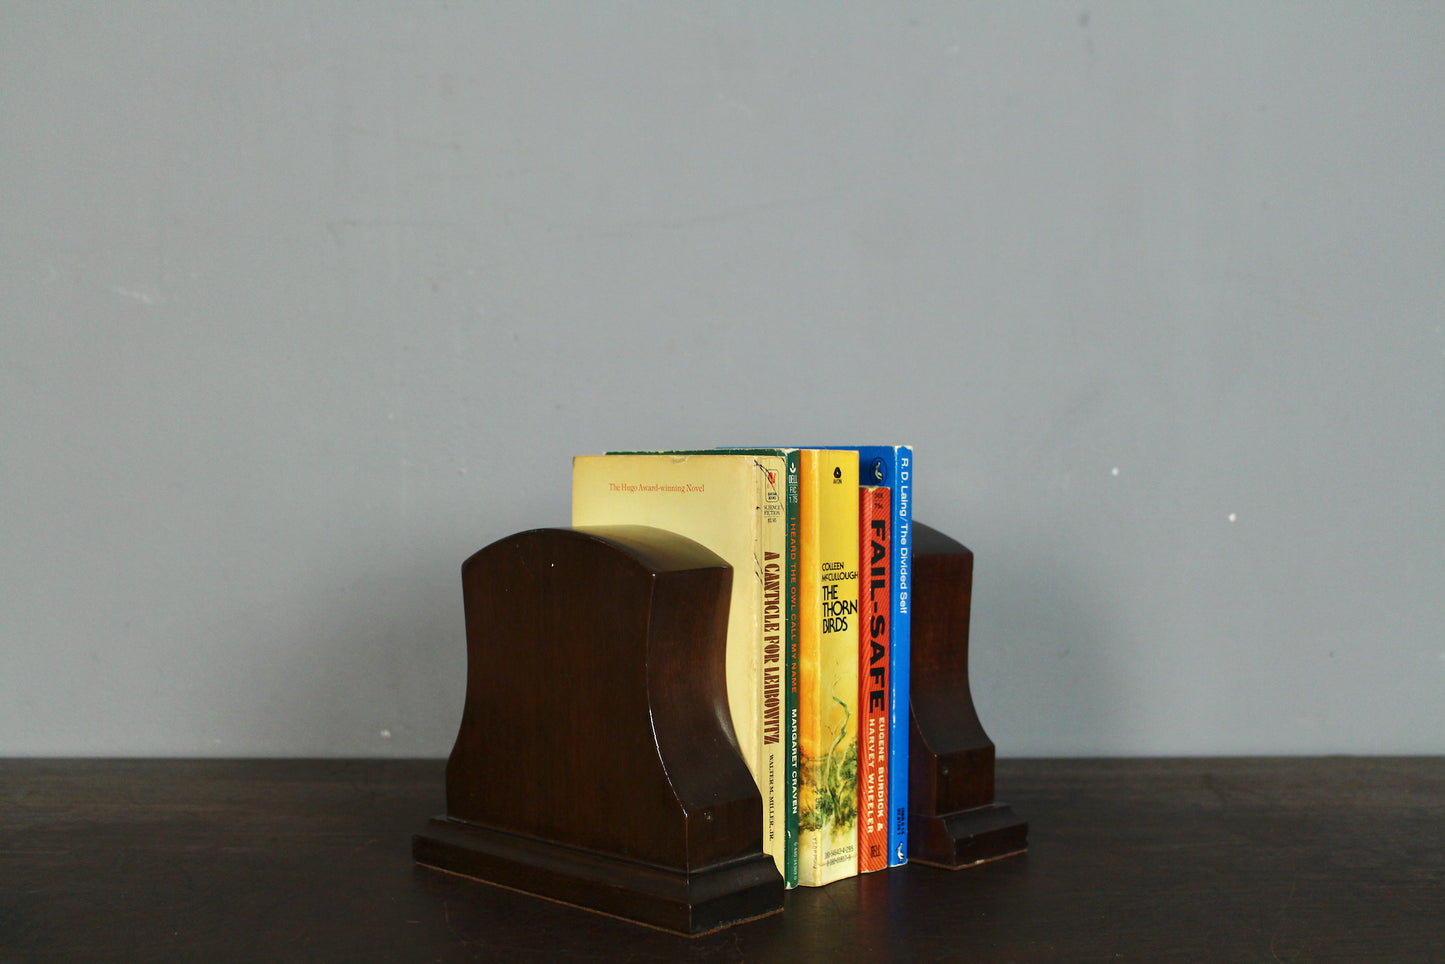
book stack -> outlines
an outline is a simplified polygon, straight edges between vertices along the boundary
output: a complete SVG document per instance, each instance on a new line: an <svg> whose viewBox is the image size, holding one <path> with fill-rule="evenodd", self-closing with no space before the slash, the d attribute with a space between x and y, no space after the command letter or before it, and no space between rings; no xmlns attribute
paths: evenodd
<svg viewBox="0 0 1445 964"><path fill-rule="evenodd" d="M816 885L905 863L907 858L910 615L909 588L912 512L912 450L910 446L712 449L577 456L573 462L572 526L579 527L632 524L670 529L713 550L733 567L727 637L727 683L733 733L762 797L764 844L788 887Z"/></svg>

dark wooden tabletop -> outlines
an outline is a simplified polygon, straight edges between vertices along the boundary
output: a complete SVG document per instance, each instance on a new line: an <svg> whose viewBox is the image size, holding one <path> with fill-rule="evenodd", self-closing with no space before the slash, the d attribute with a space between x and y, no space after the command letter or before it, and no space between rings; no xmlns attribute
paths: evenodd
<svg viewBox="0 0 1445 964"><path fill-rule="evenodd" d="M998 795L1031 823L1029 853L956 873L913 865L788 895L785 913L691 940L413 866L410 836L443 807L443 761L0 760L0 961L521 961L575 958L628 961L1110 961L1309 962L1445 961L1445 758L1321 758L1311 759L999 761Z"/></svg>

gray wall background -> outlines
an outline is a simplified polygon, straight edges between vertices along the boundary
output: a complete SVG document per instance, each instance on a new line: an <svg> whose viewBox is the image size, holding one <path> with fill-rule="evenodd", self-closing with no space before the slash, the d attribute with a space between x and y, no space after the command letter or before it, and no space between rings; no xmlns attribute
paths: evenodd
<svg viewBox="0 0 1445 964"><path fill-rule="evenodd" d="M977 553L973 661L980 714L1003 755L1445 752L1445 271L1445 5L1392 3L546 4L36 4L11 1L0 15L0 754L444 755L456 733L465 665L458 565L473 550L518 529L567 523L570 456L610 448L825 439L906 440L918 446L917 514Z"/></svg>

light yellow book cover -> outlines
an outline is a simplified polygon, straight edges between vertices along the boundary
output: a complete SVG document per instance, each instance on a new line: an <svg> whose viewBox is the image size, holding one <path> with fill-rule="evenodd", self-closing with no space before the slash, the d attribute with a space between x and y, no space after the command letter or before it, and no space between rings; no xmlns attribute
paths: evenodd
<svg viewBox="0 0 1445 964"><path fill-rule="evenodd" d="M815 886L857 874L858 599L859 503L857 451L803 449L800 456L800 582L799 805L799 884Z"/></svg>
<svg viewBox="0 0 1445 964"><path fill-rule="evenodd" d="M785 745L781 738L782 677L776 657L770 674L764 672L764 647L772 645L775 657L785 639L781 593L786 562L785 465L782 457L749 454L633 453L574 457L571 524L576 527L625 524L656 526L688 537L714 551L733 567L726 650L727 688L734 732L745 762L758 785L763 802L763 851L774 857L780 873L784 871L785 817Z"/></svg>

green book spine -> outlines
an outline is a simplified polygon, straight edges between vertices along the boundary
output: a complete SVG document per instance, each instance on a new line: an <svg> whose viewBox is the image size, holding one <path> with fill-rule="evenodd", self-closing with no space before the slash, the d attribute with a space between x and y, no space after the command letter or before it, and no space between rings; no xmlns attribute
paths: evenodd
<svg viewBox="0 0 1445 964"><path fill-rule="evenodd" d="M799 779L798 698L800 677L798 660L799 638L799 557L800 535L799 493L799 452L793 448L785 453L787 532L787 564L785 606L787 625L787 643L785 661L785 716L784 731L786 744L785 789L785 886L792 889L798 885L799 829Z"/></svg>

